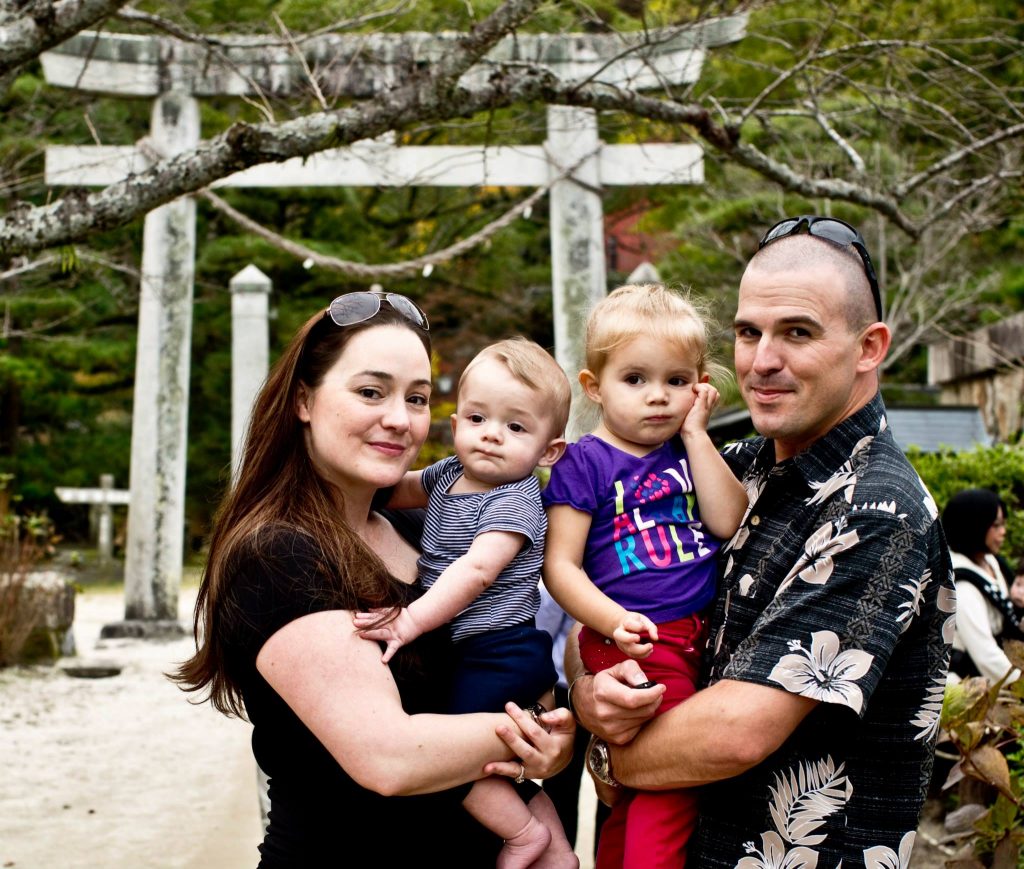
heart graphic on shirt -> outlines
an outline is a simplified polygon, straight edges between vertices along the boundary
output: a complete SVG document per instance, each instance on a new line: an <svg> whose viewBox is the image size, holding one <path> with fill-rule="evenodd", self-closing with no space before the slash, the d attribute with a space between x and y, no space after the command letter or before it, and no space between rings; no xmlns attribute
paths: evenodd
<svg viewBox="0 0 1024 869"><path fill-rule="evenodd" d="M649 501L655 501L666 496L670 493L670 486L668 481L657 476L659 475L652 472L638 485L633 494L640 504L645 504ZM639 476L634 476L634 481L639 480Z"/></svg>

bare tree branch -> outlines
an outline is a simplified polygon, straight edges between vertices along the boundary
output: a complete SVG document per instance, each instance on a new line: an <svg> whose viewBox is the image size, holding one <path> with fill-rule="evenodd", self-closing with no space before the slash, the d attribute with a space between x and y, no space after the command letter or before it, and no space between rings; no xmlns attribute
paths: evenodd
<svg viewBox="0 0 1024 869"><path fill-rule="evenodd" d="M58 0L58 2L43 4L43 8L37 10L37 6L30 6L19 15L0 18L0 76L4 76L36 58L42 52L57 45L77 33L98 23L126 4L127 0Z"/></svg>

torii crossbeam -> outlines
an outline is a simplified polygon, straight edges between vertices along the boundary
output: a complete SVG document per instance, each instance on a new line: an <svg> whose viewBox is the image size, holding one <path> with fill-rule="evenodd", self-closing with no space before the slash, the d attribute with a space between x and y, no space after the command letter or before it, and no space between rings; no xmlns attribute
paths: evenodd
<svg viewBox="0 0 1024 869"><path fill-rule="evenodd" d="M694 144L611 145L600 142L595 111L550 105L545 145L395 147L384 141L363 142L308 158L254 167L221 180L216 186L246 187L551 185L549 198L556 357L574 383L583 358L579 325L590 306L607 292L600 189L613 185L698 184L703 180L702 150ZM457 35L418 33L322 36L302 43L304 63L290 49L248 37L219 37L220 52L167 37L82 33L42 57L44 73L50 84L95 92L155 97L149 141L165 157L194 148L200 141L197 96L295 93L308 85L307 69L314 69L322 92L367 99L450 49ZM185 465L195 238L195 205L185 196L148 214L145 222L130 473L131 499L125 569L127 621L176 619L183 549ZM462 78L465 83L485 79L495 64L517 62L539 63L566 81L596 81L639 90L697 81L707 48L734 42L743 37L747 17L740 15L690 26L632 35L561 34L508 36ZM141 149L133 147L50 147L46 151L47 184L107 186L151 165Z"/></svg>

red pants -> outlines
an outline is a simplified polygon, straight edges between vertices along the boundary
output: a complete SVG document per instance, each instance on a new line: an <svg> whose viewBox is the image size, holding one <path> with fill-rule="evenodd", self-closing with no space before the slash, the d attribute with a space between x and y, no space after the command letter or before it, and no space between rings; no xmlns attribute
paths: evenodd
<svg viewBox="0 0 1024 869"><path fill-rule="evenodd" d="M697 821L696 797L691 790L657 791L637 791L627 790L612 810L601 830L595 869L681 869L686 863L686 845ZM638 662L648 678L668 686L657 715L668 711L695 693L705 632L705 621L697 614L676 621L658 625L659 638L651 655ZM584 626L579 637L581 658L589 671L597 672L627 659L613 642Z"/></svg>

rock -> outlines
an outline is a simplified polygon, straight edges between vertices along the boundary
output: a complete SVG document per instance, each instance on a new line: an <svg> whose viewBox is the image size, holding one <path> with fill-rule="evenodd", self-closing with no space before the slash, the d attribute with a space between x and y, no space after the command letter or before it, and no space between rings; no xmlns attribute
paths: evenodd
<svg viewBox="0 0 1024 869"><path fill-rule="evenodd" d="M60 571L48 570L30 572L25 577L18 596L18 606L23 618L35 624L23 644L14 656L19 663L53 663L60 658L74 619L75 605L75 587Z"/></svg>
<svg viewBox="0 0 1024 869"><path fill-rule="evenodd" d="M178 620L157 620L133 619L108 624L103 626L100 633L100 639L129 638L167 640L177 639L188 634L187 630Z"/></svg>
<svg viewBox="0 0 1024 869"><path fill-rule="evenodd" d="M85 678L92 679L107 678L119 675L122 670L121 665L101 663L77 663L75 664L65 665L61 668L67 675L78 678Z"/></svg>

